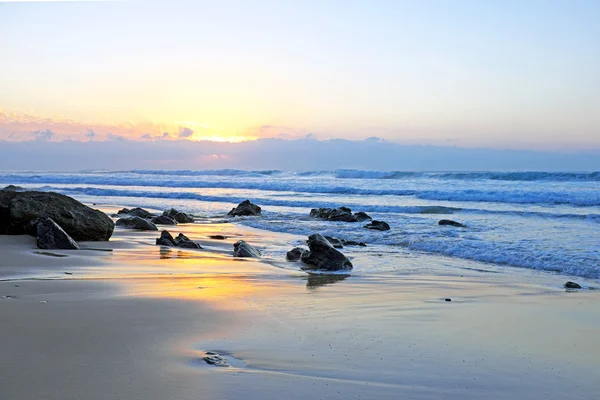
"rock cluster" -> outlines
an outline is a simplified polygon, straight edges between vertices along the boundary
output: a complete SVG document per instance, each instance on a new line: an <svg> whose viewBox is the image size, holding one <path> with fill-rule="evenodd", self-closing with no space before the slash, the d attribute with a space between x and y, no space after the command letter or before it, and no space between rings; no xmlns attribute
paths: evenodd
<svg viewBox="0 0 600 400"><path fill-rule="evenodd" d="M310 212L310 217L315 218L331 221L354 222L358 222L372 219L366 213L362 212L355 213L353 214L350 208L346 207L340 207L338 208L324 208L312 209Z"/></svg>
<svg viewBox="0 0 600 400"><path fill-rule="evenodd" d="M117 216L121 217L115 224L131 229L148 230L159 230L155 225L169 225L173 226L179 223L193 223L194 219L190 216L173 208L158 216L148 211L141 208L136 208L130 209L124 208L118 212Z"/></svg>
<svg viewBox="0 0 600 400"><path fill-rule="evenodd" d="M150 230L154 231L158 230L155 224L148 220L137 216L129 216L122 218L118 219L115 224L119 226L122 226L128 229L145 230Z"/></svg>
<svg viewBox="0 0 600 400"><path fill-rule="evenodd" d="M227 215L232 216L258 216L262 215L261 212L261 207L252 203L248 200L244 200L246 201L241 202L238 206L232 209Z"/></svg>
<svg viewBox="0 0 600 400"><path fill-rule="evenodd" d="M167 230L163 230L160 237L156 239L156 245L172 247L188 248L193 249L202 249L201 245L191 240L182 233L180 233L175 239Z"/></svg>
<svg viewBox="0 0 600 400"><path fill-rule="evenodd" d="M170 210L163 212L162 216L168 217L174 220L178 223L193 223L194 221L193 217L185 213L179 211L173 208L170 209Z"/></svg>

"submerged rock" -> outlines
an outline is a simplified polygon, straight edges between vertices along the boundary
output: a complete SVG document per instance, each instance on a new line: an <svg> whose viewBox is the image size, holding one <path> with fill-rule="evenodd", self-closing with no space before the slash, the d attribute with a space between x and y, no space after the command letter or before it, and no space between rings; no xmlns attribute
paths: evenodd
<svg viewBox="0 0 600 400"><path fill-rule="evenodd" d="M466 225L460 223L452 220L443 219L438 222L438 225L445 226L464 227L466 227Z"/></svg>
<svg viewBox="0 0 600 400"><path fill-rule="evenodd" d="M178 223L193 223L194 221L193 217L185 213L179 211L173 208L170 209L170 210L163 212L163 216L169 217L173 219Z"/></svg>
<svg viewBox="0 0 600 400"><path fill-rule="evenodd" d="M206 352L206 356L203 357L203 360L207 363L214 366L224 367L228 367L229 365L224 357L214 352Z"/></svg>
<svg viewBox="0 0 600 400"><path fill-rule="evenodd" d="M299 260L304 252L308 250L305 249L300 247L296 247L286 253L286 259L290 261L294 261Z"/></svg>
<svg viewBox="0 0 600 400"><path fill-rule="evenodd" d="M373 220L368 224L364 226L364 228L376 230L385 231L390 230L390 226L386 222L382 221Z"/></svg>
<svg viewBox="0 0 600 400"><path fill-rule="evenodd" d="M578 284L574 282L570 281L569 281L564 284L565 289L566 288L571 289L580 289L583 287Z"/></svg>
<svg viewBox="0 0 600 400"><path fill-rule="evenodd" d="M116 225L125 227L129 229L146 230L151 230L156 231L159 229L153 223L140 217L133 216L131 217L125 217L120 219L116 221Z"/></svg>
<svg viewBox="0 0 600 400"><path fill-rule="evenodd" d="M261 252L257 249L242 240L241 240L233 244L234 249L233 256L236 257L250 257L257 258L261 257Z"/></svg>
<svg viewBox="0 0 600 400"><path fill-rule="evenodd" d="M0 190L0 234L9 234L13 235L24 234L36 236L35 225L31 223L41 217L49 217L76 241L107 241L111 236L114 229L114 223L105 213L93 209L70 197L61 194L49 192Z"/></svg>
<svg viewBox="0 0 600 400"><path fill-rule="evenodd" d="M241 202L238 206L232 209L227 215L232 216L258 216L262 215L261 212L261 207L252 203L248 200L244 200L246 201Z"/></svg>
<svg viewBox="0 0 600 400"><path fill-rule="evenodd" d="M152 223L160 225L177 225L177 221L174 219L168 216L162 215L152 218L151 221Z"/></svg>
<svg viewBox="0 0 600 400"><path fill-rule="evenodd" d="M50 217L42 217L36 221L36 239L38 248L43 249L79 249L78 244L58 225Z"/></svg>
<svg viewBox="0 0 600 400"><path fill-rule="evenodd" d="M353 267L349 259L331 245L331 243L320 234L314 234L308 237L308 245L310 250L302 253L301 258L302 262L309 264L301 268L304 270L337 271L350 271Z"/></svg>

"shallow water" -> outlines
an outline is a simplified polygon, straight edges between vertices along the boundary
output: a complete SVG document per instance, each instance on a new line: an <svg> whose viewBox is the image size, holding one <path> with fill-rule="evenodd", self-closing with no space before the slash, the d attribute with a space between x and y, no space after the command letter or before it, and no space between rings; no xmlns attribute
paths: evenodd
<svg viewBox="0 0 600 400"><path fill-rule="evenodd" d="M300 244L303 237L316 232L368 243L366 248L347 248L343 251L352 258L369 258L360 270L361 274L391 274L413 257L440 257L458 261L469 260L487 264L549 271L597 280L600 276L600 172L570 173L548 173L540 172L506 173L485 172L469 173L429 173L354 171L308 172L254 171L223 170L219 171L146 171L58 173L20 172L0 173L0 182L65 193L88 203L104 203L165 209L173 206L209 220L223 220L229 210L239 202L248 198L263 207L264 217L236 218L231 221L259 229L296 235L295 243L287 243L283 246L267 246L266 257L275 260L282 258L289 245ZM309 218L310 207L334 207L343 205L367 213L376 219L387 221L393 229L384 233L363 229L360 223L325 222ZM458 228L436 225L441 218L454 219L466 224L468 228Z"/></svg>

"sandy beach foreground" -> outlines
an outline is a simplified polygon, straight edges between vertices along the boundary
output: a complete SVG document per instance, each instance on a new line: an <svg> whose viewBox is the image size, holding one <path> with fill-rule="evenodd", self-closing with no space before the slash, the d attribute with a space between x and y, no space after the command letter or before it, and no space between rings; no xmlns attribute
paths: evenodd
<svg viewBox="0 0 600 400"><path fill-rule="evenodd" d="M13 400L54 399L439 399L485 398L490 399L593 399L597 397L600 349L596 340L600 331L600 290L565 291L561 286L566 277L548 274L515 275L466 268L458 275L428 265L426 273L388 276L310 276L278 264L234 259L227 254L239 236L255 243L285 241L286 237L226 224L179 225L176 230L200 241L206 250L165 249L152 245L157 234L118 229L110 242L82 243L83 250L39 252L32 237L22 236L0 236L0 313L1 319L0 398ZM201 360L207 352L215 352L227 359L228 367L214 367ZM223 241L206 238L215 233L230 237Z"/></svg>

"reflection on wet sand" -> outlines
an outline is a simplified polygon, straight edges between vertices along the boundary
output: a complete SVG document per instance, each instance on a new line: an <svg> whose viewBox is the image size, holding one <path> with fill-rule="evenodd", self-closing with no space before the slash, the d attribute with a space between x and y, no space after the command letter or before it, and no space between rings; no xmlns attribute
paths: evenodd
<svg viewBox="0 0 600 400"><path fill-rule="evenodd" d="M307 280L306 287L311 290L313 290L325 285L331 284L342 281L349 277L351 275L327 274L311 274L304 278Z"/></svg>

